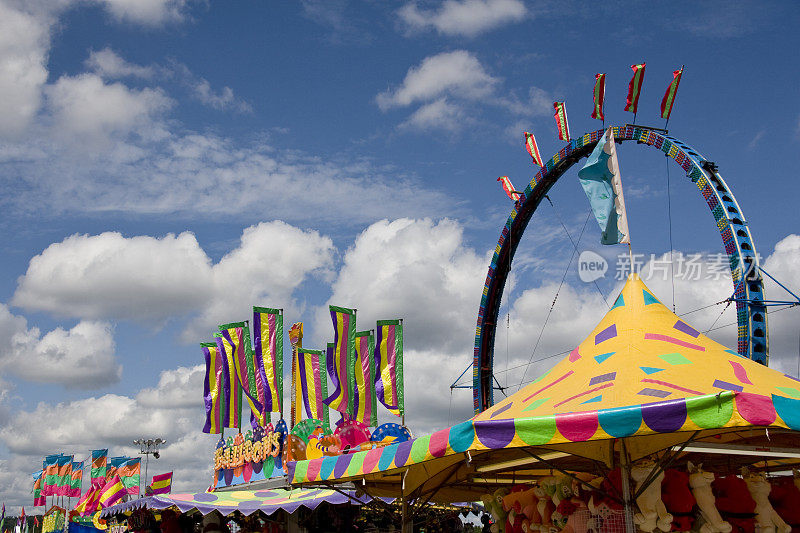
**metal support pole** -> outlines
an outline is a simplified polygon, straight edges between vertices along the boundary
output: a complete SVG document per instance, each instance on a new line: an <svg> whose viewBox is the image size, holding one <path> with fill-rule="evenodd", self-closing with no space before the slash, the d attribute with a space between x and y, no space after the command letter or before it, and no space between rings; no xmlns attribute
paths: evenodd
<svg viewBox="0 0 800 533"><path fill-rule="evenodd" d="M636 530L634 526L633 515L631 500L631 494L629 477L630 475L630 463L624 439L621 439L622 446L621 453L621 476L623 493L624 507L625 529L626 533L635 533Z"/></svg>

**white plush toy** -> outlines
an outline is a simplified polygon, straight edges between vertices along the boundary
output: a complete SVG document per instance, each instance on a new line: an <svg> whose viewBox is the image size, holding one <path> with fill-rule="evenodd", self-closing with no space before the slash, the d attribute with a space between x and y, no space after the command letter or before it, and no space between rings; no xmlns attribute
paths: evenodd
<svg viewBox="0 0 800 533"><path fill-rule="evenodd" d="M723 520L718 511L715 504L715 498L711 489L711 484L714 480L715 476L713 472L704 472L701 464L696 467L689 461L687 467L690 475L689 480L691 490L696 500L702 518L704 522L700 529L700 533L729 533L733 530L731 524Z"/></svg>
<svg viewBox="0 0 800 533"><path fill-rule="evenodd" d="M756 533L790 533L792 528L782 519L774 509L769 500L769 495L771 491L771 486L763 473L750 473L747 467L742 467L742 476L753 499L756 503Z"/></svg>
<svg viewBox="0 0 800 533"><path fill-rule="evenodd" d="M640 512L634 515L634 522L640 530L649 533L657 529L666 532L670 531L673 518L667 511L661 497L661 484L665 476L662 470L657 477L646 487L636 501ZM657 467L653 461L646 461L631 468L631 476L635 482L637 492L653 471Z"/></svg>

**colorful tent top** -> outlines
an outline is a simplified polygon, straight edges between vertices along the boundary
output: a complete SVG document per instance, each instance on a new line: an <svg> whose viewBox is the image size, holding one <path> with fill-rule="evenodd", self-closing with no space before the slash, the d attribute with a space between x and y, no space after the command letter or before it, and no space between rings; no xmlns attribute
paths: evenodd
<svg viewBox="0 0 800 533"><path fill-rule="evenodd" d="M281 509L291 513L301 506L312 510L324 502L334 505L348 503L359 505L367 502L368 498L356 498L354 491L342 491L310 489L287 490L283 489L270 489L272 490L236 491L212 493L208 492L151 496L139 499L134 499L102 510L101 517L105 518L120 513L140 508L163 509L175 507L183 513L195 509L205 515L215 510L226 516L236 511L248 516L257 511L271 514Z"/></svg>
<svg viewBox="0 0 800 533"><path fill-rule="evenodd" d="M291 483L314 482L365 476L470 451L579 443L617 438L659 435L658 439L648 441L652 451L672 446L680 432L759 426L800 430L800 380L742 357L697 331L665 307L635 274L628 281L613 306L593 332L565 358L539 379L468 421L424 437L367 451L287 464Z"/></svg>

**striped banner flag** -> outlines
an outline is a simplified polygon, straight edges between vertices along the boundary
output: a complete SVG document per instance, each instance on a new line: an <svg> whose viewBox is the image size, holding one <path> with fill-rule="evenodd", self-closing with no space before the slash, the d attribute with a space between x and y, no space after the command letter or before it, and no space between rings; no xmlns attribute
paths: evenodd
<svg viewBox="0 0 800 533"><path fill-rule="evenodd" d="M606 74L604 73L600 73L596 74L596 81L594 87L594 107L591 114L591 118L603 121L605 116L603 112L604 102L605 82Z"/></svg>
<svg viewBox="0 0 800 533"><path fill-rule="evenodd" d="M46 506L46 497L42 493L42 489L44 469L38 472L33 474L34 481L33 490L33 503L34 507L42 506Z"/></svg>
<svg viewBox="0 0 800 533"><path fill-rule="evenodd" d="M57 462L60 455L56 454L57 455L49 455L45 457L43 464L43 471L42 496L52 496L57 495L58 470L58 466Z"/></svg>
<svg viewBox="0 0 800 533"><path fill-rule="evenodd" d="M330 312L335 334L332 353L328 361L328 371L334 384L335 389L332 395L323 401L333 409L345 414L352 415L353 411L353 403L351 377L349 370L352 366L352 362L355 357L355 351L356 310L333 306L329 306Z"/></svg>
<svg viewBox="0 0 800 533"><path fill-rule="evenodd" d="M565 102L554 102L553 106L555 110L554 118L555 118L558 130L559 139L563 141L570 141L570 137Z"/></svg>
<svg viewBox="0 0 800 533"><path fill-rule="evenodd" d="M225 346L221 333L218 332L214 334L214 342L216 342L218 351L222 359L223 371L225 377L223 391L224 391L226 410L223 415L223 428L239 428L241 425L241 416L242 388L238 380L236 373L236 363L232 350L226 350Z"/></svg>
<svg viewBox="0 0 800 533"><path fill-rule="evenodd" d="M70 485L73 456L62 455L57 458L57 466L56 495L63 496L68 496Z"/></svg>
<svg viewBox="0 0 800 533"><path fill-rule="evenodd" d="M292 349L291 378L292 394L290 405L290 416L291 428L295 425L298 420L301 408L297 408L302 397L298 397L296 389L298 377L297 374L297 363L298 349L302 347L303 331L303 323L299 322L293 324L289 329L289 338Z"/></svg>
<svg viewBox="0 0 800 533"><path fill-rule="evenodd" d="M224 424L223 417L226 411L225 376L223 365L223 360L216 343L201 343L201 348L203 352L206 366L204 382L204 401L206 416L205 424L202 431L206 433L217 434L221 433Z"/></svg>
<svg viewBox="0 0 800 533"><path fill-rule="evenodd" d="M117 502L127 494L127 491L122 481L118 475L114 475L103 487L100 491L99 500L100 505L105 508L109 507Z"/></svg>
<svg viewBox="0 0 800 533"><path fill-rule="evenodd" d="M629 84L628 93L626 101L626 105L624 110L636 114L638 109L638 102L644 77L646 64L644 62L640 64L635 64L631 66L634 73Z"/></svg>
<svg viewBox="0 0 800 533"><path fill-rule="evenodd" d="M79 462L72 462L71 471L70 483L67 495L69 497L80 497L81 493L82 476L84 467L84 461Z"/></svg>
<svg viewBox="0 0 800 533"><path fill-rule="evenodd" d="M94 484L102 482L105 483L107 464L108 449L91 450L91 483Z"/></svg>
<svg viewBox="0 0 800 533"><path fill-rule="evenodd" d="M127 462L128 458L124 456L119 456L115 457L110 457L108 460L108 464L106 473L106 477L103 483L106 483L114 477L117 473L118 468Z"/></svg>
<svg viewBox="0 0 800 533"><path fill-rule="evenodd" d="M508 176L502 176L496 179L499 183L500 181L505 192L509 198L516 202L520 199L521 195L517 192L515 190Z"/></svg>
<svg viewBox="0 0 800 533"><path fill-rule="evenodd" d="M526 149L533 159L533 163L541 167L545 166L544 165L536 141L535 136L531 133L527 132L523 132L524 134Z"/></svg>
<svg viewBox="0 0 800 533"><path fill-rule="evenodd" d="M403 351L403 327L402 320L382 320L377 322L375 353L375 387L377 399L392 413L402 417L404 413Z"/></svg>
<svg viewBox="0 0 800 533"><path fill-rule="evenodd" d="M116 473L122 482L127 494L138 495L139 494L140 484L141 458L124 458L127 460L118 467Z"/></svg>
<svg viewBox="0 0 800 533"><path fill-rule="evenodd" d="M96 512L99 504L100 495L102 487L106 484L104 478L102 482L92 483L91 487L87 490L79 501L74 510L78 512L79 515L86 516Z"/></svg>
<svg viewBox="0 0 800 533"><path fill-rule="evenodd" d="M374 334L370 331L356 332L355 341L355 356L351 368L354 378L353 398L354 410L352 418L369 426L377 426L377 407L374 386Z"/></svg>
<svg viewBox="0 0 800 533"><path fill-rule="evenodd" d="M260 307L253 307L254 341L254 347L256 364L265 388L263 392L265 416L265 426L267 413L276 412L282 412L283 387L283 344L284 330L282 310Z"/></svg>
<svg viewBox="0 0 800 533"><path fill-rule="evenodd" d="M171 487L173 472L163 473L165 474L154 475L152 478L151 484L146 487L146 495L151 495L166 494L171 492Z"/></svg>
<svg viewBox="0 0 800 533"><path fill-rule="evenodd" d="M307 418L312 418L322 421L325 428L330 428L329 414L327 406L323 402L328 395L327 386L327 379L324 372L326 365L326 352L322 350L314 350L302 348L298 348L297 359L295 401L297 405L303 405Z"/></svg>
<svg viewBox="0 0 800 533"><path fill-rule="evenodd" d="M235 366L237 378L248 401L251 411L251 425L255 420L263 426L264 414L263 394L264 388L261 376L256 367L251 345L249 328L245 322L237 322L219 326L225 352L233 354L233 359Z"/></svg>
<svg viewBox="0 0 800 533"><path fill-rule="evenodd" d="M675 98L682 75L683 67L680 69L673 72L673 79L667 89L661 102L661 117L667 120L669 120L672 109L673 109Z"/></svg>

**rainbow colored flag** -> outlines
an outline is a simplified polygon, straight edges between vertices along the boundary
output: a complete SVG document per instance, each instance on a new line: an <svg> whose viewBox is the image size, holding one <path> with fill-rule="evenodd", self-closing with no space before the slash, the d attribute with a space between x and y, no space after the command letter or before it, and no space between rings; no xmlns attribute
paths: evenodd
<svg viewBox="0 0 800 533"><path fill-rule="evenodd" d="M33 474L34 481L33 490L33 503L34 507L42 506L46 506L46 496L42 495L42 491L43 477L44 470L40 470L39 472Z"/></svg>
<svg viewBox="0 0 800 533"><path fill-rule="evenodd" d="M126 459L117 469L116 474L122 482L127 494L139 495L140 482L141 458L124 458Z"/></svg>
<svg viewBox="0 0 800 533"><path fill-rule="evenodd" d="M204 400L206 416L205 424L202 430L205 433L217 434L222 432L224 425L223 417L226 411L225 377L226 378L223 366L223 358L220 353L217 344L208 342L200 344L203 352L206 366L204 382Z"/></svg>
<svg viewBox="0 0 800 533"><path fill-rule="evenodd" d="M518 201L521 196L518 192L516 192L513 185L510 180L509 176L502 176L496 179L499 182L501 182L503 188L508 197L514 201Z"/></svg>
<svg viewBox="0 0 800 533"><path fill-rule="evenodd" d="M370 331L356 332L355 341L355 355L351 369L354 377L353 399L354 411L352 418L369 426L377 426L377 406L374 385L374 334Z"/></svg>
<svg viewBox="0 0 800 533"><path fill-rule="evenodd" d="M99 502L102 507L108 507L114 504L124 497L128 493L122 481L118 475L114 475L103 487L100 491L99 498Z"/></svg>
<svg viewBox="0 0 800 533"><path fill-rule="evenodd" d="M682 75L683 67L680 69L673 72L673 79L667 89L661 102L661 117L667 120L669 120L670 115L674 105L675 98Z"/></svg>
<svg viewBox="0 0 800 533"><path fill-rule="evenodd" d="M223 391L224 391L226 410L223 415L223 428L238 428L241 424L241 415L242 389L236 374L236 364L233 352L225 349L225 345L221 333L218 332L214 334L214 340L217 344L218 353L221 355L223 368L223 372L225 376Z"/></svg>
<svg viewBox="0 0 800 533"><path fill-rule="evenodd" d="M403 348L403 327L402 320L382 320L377 322L377 326L375 350L375 388L377 400L381 402L389 411L398 416L404 416Z"/></svg>
<svg viewBox="0 0 800 533"><path fill-rule="evenodd" d="M46 456L43 463L43 471L42 496L52 496L57 494L58 480L58 466L57 462L60 454Z"/></svg>
<svg viewBox="0 0 800 533"><path fill-rule="evenodd" d="M56 495L64 496L68 496L70 485L73 456L62 455L57 458L56 491Z"/></svg>
<svg viewBox="0 0 800 533"><path fill-rule="evenodd" d="M327 395L327 379L324 372L326 364L326 353L322 350L314 350L302 348L298 348L295 387L295 401L297 405L304 405L306 417L322 421L325 428L330 427L329 415L327 407L323 402Z"/></svg>
<svg viewBox="0 0 800 533"><path fill-rule="evenodd" d="M94 484L101 482L105 482L107 465L108 449L91 450L91 483Z"/></svg>
<svg viewBox="0 0 800 533"><path fill-rule="evenodd" d="M526 149L533 159L533 163L539 166L544 166L536 141L535 136L531 133L527 132L523 132L525 140Z"/></svg>
<svg viewBox="0 0 800 533"><path fill-rule="evenodd" d="M80 497L81 491L82 477L84 466L84 461L79 462L72 462L71 469L71 473L67 495L69 497Z"/></svg>
<svg viewBox="0 0 800 533"><path fill-rule="evenodd" d="M265 413L276 412L282 412L283 386L283 343L284 331L282 310L260 307L253 307L254 342L255 362L265 388L263 392L263 402Z"/></svg>
<svg viewBox="0 0 800 533"><path fill-rule="evenodd" d="M591 118L600 120L604 120L604 112L603 114L604 100L605 83L606 73L599 73L595 75L596 79L593 92L594 100L594 106L591 114Z"/></svg>
<svg viewBox="0 0 800 533"><path fill-rule="evenodd" d="M146 487L146 495L154 495L170 493L171 491L171 485L173 472L163 473L165 474L154 475L152 478L151 484Z"/></svg>
<svg viewBox="0 0 800 533"><path fill-rule="evenodd" d="M333 306L329 306L334 332L334 340L332 353L327 362L328 370L334 385L335 389L332 395L323 401L333 409L352 416L353 410L352 383L350 371L355 354L356 310L352 309Z"/></svg>
<svg viewBox="0 0 800 533"><path fill-rule="evenodd" d="M554 116L557 126L559 139L565 141L570 141L567 113L566 112L565 102L554 102L553 105L555 111Z"/></svg>
<svg viewBox="0 0 800 533"><path fill-rule="evenodd" d="M264 426L264 385L259 372L256 367L254 357L251 348L249 328L245 322L237 322L219 326L225 353L232 353L235 366L237 379L247 399L251 409L251 422L256 421Z"/></svg>
<svg viewBox="0 0 800 533"><path fill-rule="evenodd" d="M104 483L106 483L114 477L117 473L117 469L126 462L127 462L128 458L123 456L119 456L115 457L110 457L108 460L108 464L105 478Z"/></svg>
<svg viewBox="0 0 800 533"><path fill-rule="evenodd" d="M646 62L641 64L635 64L631 66L634 73L629 83L628 94L626 100L626 105L624 110L636 114L638 109L638 102L645 72Z"/></svg>

